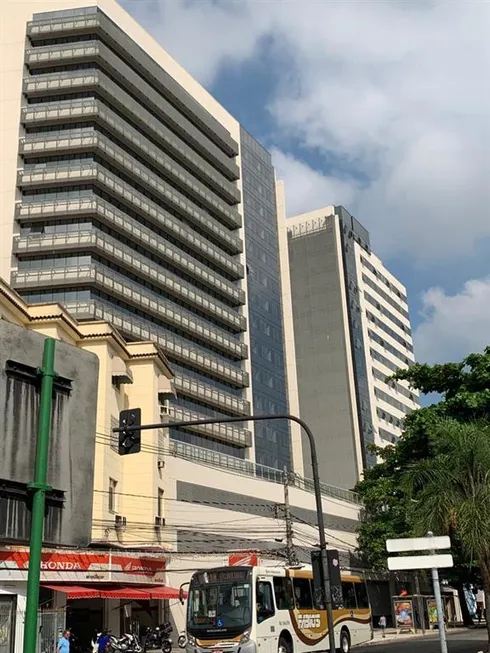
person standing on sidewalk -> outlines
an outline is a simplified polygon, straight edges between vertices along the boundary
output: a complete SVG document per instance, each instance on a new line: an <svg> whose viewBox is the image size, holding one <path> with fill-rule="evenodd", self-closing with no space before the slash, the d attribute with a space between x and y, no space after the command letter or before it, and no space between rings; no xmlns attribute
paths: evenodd
<svg viewBox="0 0 490 653"><path fill-rule="evenodd" d="M387 622L386 615L385 617L384 615L380 617L379 622L379 627L381 628L382 632L382 637L385 638L386 636L386 632Z"/></svg>

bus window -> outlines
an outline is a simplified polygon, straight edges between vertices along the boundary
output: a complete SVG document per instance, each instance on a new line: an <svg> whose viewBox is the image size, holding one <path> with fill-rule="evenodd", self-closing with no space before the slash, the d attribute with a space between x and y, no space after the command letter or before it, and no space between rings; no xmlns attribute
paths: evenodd
<svg viewBox="0 0 490 653"><path fill-rule="evenodd" d="M269 582L257 581L257 621L260 623L269 618L274 616L275 612L273 600L272 587Z"/></svg>
<svg viewBox="0 0 490 653"><path fill-rule="evenodd" d="M369 608L369 602L367 590L365 582L355 583L355 591L357 600L357 604L358 608L365 609Z"/></svg>
<svg viewBox="0 0 490 653"><path fill-rule="evenodd" d="M344 609L354 609L357 607L355 590L354 583L348 582L342 582L342 586L343 604Z"/></svg>
<svg viewBox="0 0 490 653"><path fill-rule="evenodd" d="M278 610L289 610L294 608L294 602L292 593L291 582L289 578L281 577L276 577L273 579L274 585L274 589L276 604Z"/></svg>
<svg viewBox="0 0 490 653"><path fill-rule="evenodd" d="M310 581L309 579L298 578L294 578L293 581L294 595L297 609L312 609L313 605Z"/></svg>

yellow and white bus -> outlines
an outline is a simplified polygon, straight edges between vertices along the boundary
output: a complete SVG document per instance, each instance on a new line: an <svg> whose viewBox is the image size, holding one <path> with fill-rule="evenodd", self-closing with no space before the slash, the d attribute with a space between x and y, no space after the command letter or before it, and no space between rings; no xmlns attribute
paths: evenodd
<svg viewBox="0 0 490 653"><path fill-rule="evenodd" d="M293 568L281 568L254 566L229 566L195 572L191 578L188 595L186 627L187 637L187 653L305 653L329 650L326 611L315 607L311 567ZM342 607L333 611L336 647L343 653L349 653L351 646L372 640L371 612L365 583L360 577L342 574Z"/></svg>

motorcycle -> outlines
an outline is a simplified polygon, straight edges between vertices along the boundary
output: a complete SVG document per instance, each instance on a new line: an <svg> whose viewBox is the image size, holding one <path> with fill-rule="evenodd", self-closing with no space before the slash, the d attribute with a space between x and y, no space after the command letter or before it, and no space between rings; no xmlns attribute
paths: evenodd
<svg viewBox="0 0 490 653"><path fill-rule="evenodd" d="M120 651L126 653L142 653L143 649L137 635L129 633L125 633L120 637L111 636L108 650L118 652Z"/></svg>
<svg viewBox="0 0 490 653"><path fill-rule="evenodd" d="M164 653L170 653L172 649L172 640L170 639L170 635L173 630L173 628L171 624L167 622L158 626L147 628L144 646L144 651L153 650L160 650Z"/></svg>
<svg viewBox="0 0 490 653"><path fill-rule="evenodd" d="M164 653L171 653L172 649L172 641L169 635L172 633L173 629L172 625L168 622L154 627L151 626L147 628L144 644L144 651L155 650L160 650Z"/></svg>

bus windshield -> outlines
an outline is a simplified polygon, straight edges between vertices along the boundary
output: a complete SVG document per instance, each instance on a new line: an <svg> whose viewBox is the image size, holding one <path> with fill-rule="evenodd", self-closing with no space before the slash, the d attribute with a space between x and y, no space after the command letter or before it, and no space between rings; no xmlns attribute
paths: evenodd
<svg viewBox="0 0 490 653"><path fill-rule="evenodd" d="M188 600L188 627L190 631L210 632L225 631L243 631L251 624L252 610L252 591L250 582L224 582L220 583L198 584L191 583Z"/></svg>

